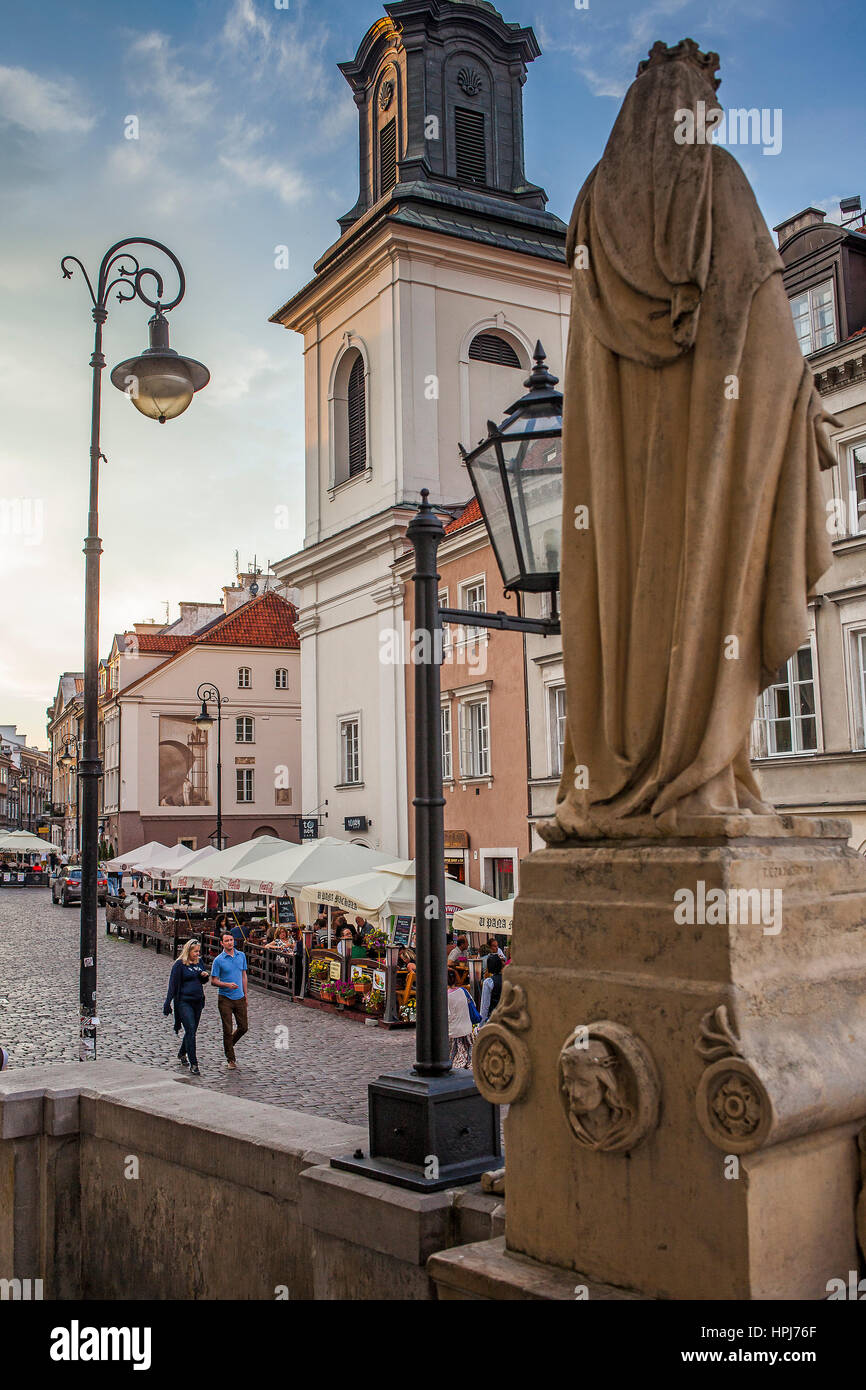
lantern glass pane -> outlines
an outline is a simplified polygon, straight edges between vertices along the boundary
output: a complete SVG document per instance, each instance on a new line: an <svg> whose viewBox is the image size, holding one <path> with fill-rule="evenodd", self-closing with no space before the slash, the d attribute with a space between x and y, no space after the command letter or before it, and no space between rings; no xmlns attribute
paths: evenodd
<svg viewBox="0 0 866 1390"><path fill-rule="evenodd" d="M547 576L558 576L560 568L562 517L562 438L530 438L503 440L502 450L513 507L524 574L528 578L542 579Z"/></svg>
<svg viewBox="0 0 866 1390"><path fill-rule="evenodd" d="M505 583L520 576L520 567L507 506L504 481L495 444L491 442L479 455L469 462L468 466L474 487L484 515Z"/></svg>

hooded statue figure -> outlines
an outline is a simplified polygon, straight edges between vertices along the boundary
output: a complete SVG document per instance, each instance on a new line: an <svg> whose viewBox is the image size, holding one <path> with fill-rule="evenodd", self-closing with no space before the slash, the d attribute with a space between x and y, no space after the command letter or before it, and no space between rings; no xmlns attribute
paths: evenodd
<svg viewBox="0 0 866 1390"><path fill-rule="evenodd" d="M561 597L567 715L564 766L555 819L544 827L545 839L679 832L694 818L773 812L761 800L748 755L756 698L807 636L807 594L831 563L819 470L834 462L823 429L825 413L797 340L778 255L743 170L719 144L690 142L687 112L715 119L718 55L702 53L689 38L672 49L657 42L628 92L602 158L578 195L567 242L573 294L564 394L564 512Z"/></svg>

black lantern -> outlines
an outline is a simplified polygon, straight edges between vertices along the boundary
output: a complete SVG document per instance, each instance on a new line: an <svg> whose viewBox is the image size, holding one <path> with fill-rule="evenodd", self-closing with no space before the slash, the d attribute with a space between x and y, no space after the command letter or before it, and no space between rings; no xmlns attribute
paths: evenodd
<svg viewBox="0 0 866 1390"><path fill-rule="evenodd" d="M545 351L539 341L534 352L535 365L526 383L528 393L512 405L500 427L488 421L489 437L469 453L461 449L507 591L552 592L559 589L562 517L562 393L557 390L558 379L547 369Z"/></svg>

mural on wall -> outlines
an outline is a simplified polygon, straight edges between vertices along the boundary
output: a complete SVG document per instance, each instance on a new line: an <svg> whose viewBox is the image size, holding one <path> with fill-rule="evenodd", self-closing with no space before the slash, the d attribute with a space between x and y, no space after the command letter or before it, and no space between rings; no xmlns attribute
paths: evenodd
<svg viewBox="0 0 866 1390"><path fill-rule="evenodd" d="M159 806L206 806L211 804L208 770L209 731L199 729L193 716L159 715Z"/></svg>

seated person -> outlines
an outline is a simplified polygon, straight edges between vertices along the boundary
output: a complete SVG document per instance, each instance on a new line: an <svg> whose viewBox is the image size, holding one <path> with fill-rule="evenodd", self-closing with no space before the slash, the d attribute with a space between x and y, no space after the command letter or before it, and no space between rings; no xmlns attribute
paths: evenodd
<svg viewBox="0 0 866 1390"><path fill-rule="evenodd" d="M450 966L460 961L464 961L468 959L468 938L464 935L459 935L452 950L448 953L447 962Z"/></svg>

